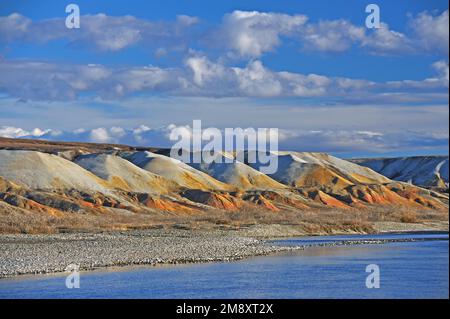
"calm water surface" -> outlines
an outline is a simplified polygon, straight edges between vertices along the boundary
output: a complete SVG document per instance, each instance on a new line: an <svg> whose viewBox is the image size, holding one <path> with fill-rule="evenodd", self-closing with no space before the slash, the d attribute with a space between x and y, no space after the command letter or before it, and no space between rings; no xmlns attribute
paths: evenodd
<svg viewBox="0 0 450 319"><path fill-rule="evenodd" d="M415 235L335 236L301 238L277 241L275 243L286 245L313 244L346 240L368 239L437 238L441 240L409 242L400 242L377 245L315 247L293 253L285 253L274 256L258 257L236 262L153 267L128 268L110 271L81 272L81 289L66 289L65 284L65 277L60 275L42 276L0 280L0 298L449 298L449 249L448 234L422 234ZM380 289L367 289L365 283L367 274L365 270L368 264L377 264L380 269L381 285Z"/></svg>

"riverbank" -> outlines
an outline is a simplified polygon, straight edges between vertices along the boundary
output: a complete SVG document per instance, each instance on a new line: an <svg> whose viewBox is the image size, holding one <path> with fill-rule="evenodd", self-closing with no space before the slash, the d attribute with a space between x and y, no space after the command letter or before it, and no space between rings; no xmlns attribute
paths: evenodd
<svg viewBox="0 0 450 319"><path fill-rule="evenodd" d="M158 229L150 230L102 233L74 233L47 235L0 235L0 278L29 274L43 274L64 272L67 266L73 264L78 265L81 270L92 270L105 267L142 265L149 265L210 262L219 261L232 261L254 256L262 256L284 251L304 249L306 246L288 246L274 245L270 242L262 239L274 238L282 232L283 228L273 226L243 231L203 231ZM365 240L363 241L343 241L332 245L384 244L392 240ZM288 232L284 228L284 237L299 236ZM434 232L439 229L428 230Z"/></svg>
<svg viewBox="0 0 450 319"><path fill-rule="evenodd" d="M39 274L63 272L69 264L79 265L80 270L90 270L102 267L138 265L147 265L189 263L238 260L246 257L266 255L276 252L297 249L293 247L282 247L267 244L263 241L222 231L159 230L119 232L109 233L36 235L0 235L0 278L24 274Z"/></svg>
<svg viewBox="0 0 450 319"><path fill-rule="evenodd" d="M193 299L216 298L223 299L284 299L331 298L335 299L424 298L448 298L448 234L422 234L413 233L407 234L350 235L306 237L274 240L266 243L287 246L305 246L304 250L274 253L268 256L246 258L242 261L201 263L178 266L164 265L155 267L139 266L111 267L82 272L80 278L80 289L67 289L64 284L66 273L60 273L49 275L26 275L0 280L0 299L74 299L78 298L99 299ZM381 289L366 289L366 267L371 264L381 265Z"/></svg>
<svg viewBox="0 0 450 319"><path fill-rule="evenodd" d="M355 235L373 233L377 234L386 233L400 233L423 232L431 233L436 232L449 232L449 221L432 221L417 223L407 223L388 221L386 222L372 222L371 227L371 232L367 232L357 227L353 228L349 227L344 230L340 229L330 229L326 232L324 231L306 232L304 228L298 225L284 225L280 224L256 225L240 229L239 234L243 236L262 239L285 238L293 237L314 236L339 235L343 234L348 235Z"/></svg>

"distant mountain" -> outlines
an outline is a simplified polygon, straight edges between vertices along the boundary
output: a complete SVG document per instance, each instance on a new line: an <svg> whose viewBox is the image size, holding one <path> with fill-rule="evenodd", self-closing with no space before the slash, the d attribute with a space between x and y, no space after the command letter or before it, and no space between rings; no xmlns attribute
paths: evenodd
<svg viewBox="0 0 450 319"><path fill-rule="evenodd" d="M449 188L449 156L418 156L416 157L383 158L375 159L353 159L352 162L369 168L393 180L406 182L414 185L426 187L430 187Z"/></svg>

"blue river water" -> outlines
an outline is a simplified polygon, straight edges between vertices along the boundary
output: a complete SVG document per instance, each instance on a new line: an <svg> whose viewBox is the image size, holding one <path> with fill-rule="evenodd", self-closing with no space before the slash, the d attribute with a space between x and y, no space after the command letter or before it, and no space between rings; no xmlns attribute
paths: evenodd
<svg viewBox="0 0 450 319"><path fill-rule="evenodd" d="M359 298L449 298L449 247L448 234L409 234L407 235L379 235L308 237L276 241L275 244L290 245L328 243L342 240L415 238L420 239L440 239L409 242L399 242L380 244L322 247L311 247L306 250L261 257L257 257L229 263L215 263L167 266L122 268L80 273L80 289L66 289L64 275L30 276L0 280L0 298ZM369 263L378 265L380 272L380 288L366 288L366 267Z"/></svg>

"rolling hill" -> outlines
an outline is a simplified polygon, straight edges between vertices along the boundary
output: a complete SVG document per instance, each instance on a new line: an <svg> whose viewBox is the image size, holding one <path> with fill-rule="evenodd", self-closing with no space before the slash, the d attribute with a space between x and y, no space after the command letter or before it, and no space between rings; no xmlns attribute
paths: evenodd
<svg viewBox="0 0 450 319"><path fill-rule="evenodd" d="M207 216L206 220L217 214L241 214L241 219L258 212L266 212L275 218L287 213L299 216L323 209L336 209L361 214L374 210L383 212L405 210L423 212L424 216L433 216L434 212L448 213L448 194L412 185L403 181L429 185L448 185L448 158L424 158L408 160L380 160L356 162L347 161L324 153L280 152L272 154L278 161L278 169L272 174L266 175L259 171L261 164L249 163L248 159L254 154L247 152L245 162L236 161L231 154L223 154L222 162L188 164L161 154L164 150L150 151L123 146L89 145L46 143L44 148L38 143L40 150L27 150L32 141L10 147L13 143L9 140L7 148L0 149L0 207L9 214L16 209L20 217L25 211L55 218L69 218L65 214L82 213L87 216L102 216L110 219L118 213L124 220L140 218L144 216ZM387 170L387 176L380 174L383 170ZM223 161L225 156L229 158L228 162ZM7 216L0 212L0 218Z"/></svg>
<svg viewBox="0 0 450 319"><path fill-rule="evenodd" d="M342 188L350 185L361 184L371 184L390 183L389 179L369 169L324 153L290 152L280 152L271 155L277 157L278 163L278 167L277 171L269 176L283 184L294 187L311 187L327 185L334 188ZM260 163L255 164L249 163L252 167L259 170L261 165Z"/></svg>
<svg viewBox="0 0 450 319"><path fill-rule="evenodd" d="M113 186L125 190L129 190L137 192L154 193L168 193L176 191L180 186L174 182L170 181L165 178L142 169L128 161L118 156L110 154L91 154L78 156L73 162L89 171L95 175L107 181Z"/></svg>
<svg viewBox="0 0 450 319"><path fill-rule="evenodd" d="M135 165L147 171L165 178L179 184L184 187L189 188L207 190L229 190L230 186L221 182L202 172L197 170L178 160L162 155L146 151L140 151L136 152L126 152L121 154L122 157L128 160Z"/></svg>
<svg viewBox="0 0 450 319"><path fill-rule="evenodd" d="M73 189L105 192L109 192L109 185L103 180L76 164L59 156L40 152L20 150L13 151L7 150L0 150L0 176L15 183L34 189L54 190L63 189Z"/></svg>
<svg viewBox="0 0 450 319"><path fill-rule="evenodd" d="M236 160L229 154L222 155L216 156L215 160L211 163L196 163L188 164L192 167L203 172L216 179L222 182L233 186L239 189L282 189L287 187L250 166Z"/></svg>

